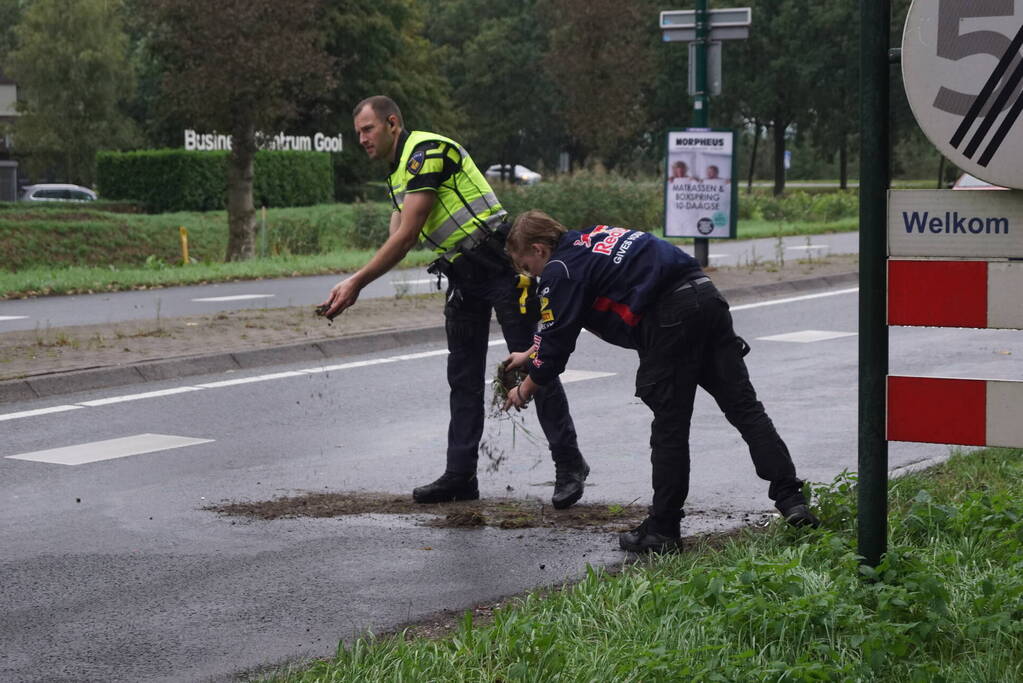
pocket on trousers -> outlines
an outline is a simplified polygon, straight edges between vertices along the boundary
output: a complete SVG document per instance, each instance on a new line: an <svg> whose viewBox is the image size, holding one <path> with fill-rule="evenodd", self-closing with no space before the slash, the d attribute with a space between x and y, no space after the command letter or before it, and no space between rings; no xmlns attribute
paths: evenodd
<svg viewBox="0 0 1023 683"><path fill-rule="evenodd" d="M656 411L660 407L670 404L674 397L673 367L662 364L652 364L645 366L641 363L636 376L636 388L635 395L643 401L647 406Z"/></svg>
<svg viewBox="0 0 1023 683"><path fill-rule="evenodd" d="M661 298L655 308L655 313L657 325L664 328L678 326L696 317L700 310L699 301L693 286L682 290L671 293Z"/></svg>

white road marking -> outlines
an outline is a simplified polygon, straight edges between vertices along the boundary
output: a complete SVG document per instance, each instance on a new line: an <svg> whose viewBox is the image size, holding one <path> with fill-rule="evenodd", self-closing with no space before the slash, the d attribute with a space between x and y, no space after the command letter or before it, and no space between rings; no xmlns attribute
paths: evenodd
<svg viewBox="0 0 1023 683"><path fill-rule="evenodd" d="M851 288L786 298L765 301L729 307L731 311L737 311L776 305L828 297L841 295L858 292L858 287Z"/></svg>
<svg viewBox="0 0 1023 683"><path fill-rule="evenodd" d="M13 459L71 466L189 446L212 442L214 440L156 434L140 434L132 436L19 454L5 457Z"/></svg>
<svg viewBox="0 0 1023 683"><path fill-rule="evenodd" d="M605 377L613 376L617 373L593 371L571 370L566 370L560 375L560 379L563 384L600 378Z"/></svg>
<svg viewBox="0 0 1023 683"><path fill-rule="evenodd" d="M407 285L421 284L434 283L438 282L436 278L427 278L423 279L403 280L396 279L391 282L396 286ZM447 278L442 277L441 280L445 280Z"/></svg>
<svg viewBox="0 0 1023 683"><path fill-rule="evenodd" d="M238 295L215 297L195 298L190 301L197 302L216 302L233 301L253 299L272 298L276 296L272 294L248 294L244 295Z"/></svg>
<svg viewBox="0 0 1023 683"><path fill-rule="evenodd" d="M98 407L128 401L139 400L208 389L213 389L315 374L445 355L449 352L445 349L431 351L325 366L318 366L295 371L280 372L225 380L190 386L92 400L72 405L64 405L32 410L0 414L0 421L5 421L68 411L86 407ZM840 290L766 301L731 307L732 311L743 310L858 292L858 287ZM589 371L566 371L562 377L563 381L579 381L601 377L612 373L601 373ZM489 341L487 346L502 346L506 343L501 337ZM835 333L843 336L851 333ZM577 373L574 380L572 373ZM565 374L571 379L566 380Z"/></svg>
<svg viewBox="0 0 1023 683"><path fill-rule="evenodd" d="M88 407L95 407L112 404L131 401L197 391L200 387L186 386L174 388L154 391L142 393L119 396L82 402L77 405Z"/></svg>
<svg viewBox="0 0 1023 683"><path fill-rule="evenodd" d="M307 373L300 371L288 371L286 372L274 373L263 375L239 378L197 385L195 388L202 389L208 389L226 387L239 385L260 382L289 377L303 376Z"/></svg>
<svg viewBox="0 0 1023 683"><path fill-rule="evenodd" d="M828 245L822 244L811 244L809 245L787 246L785 250L799 250L812 251L826 249L828 248Z"/></svg>
<svg viewBox="0 0 1023 683"><path fill-rule="evenodd" d="M84 406L79 405L62 405L52 407L4 414L0 414L0 421L3 421L36 416L62 412L79 409Z"/></svg>
<svg viewBox="0 0 1023 683"><path fill-rule="evenodd" d="M0 316L0 321L9 321L14 320L27 319L29 316Z"/></svg>
<svg viewBox="0 0 1023 683"><path fill-rule="evenodd" d="M800 331L768 336L758 337L755 339L763 341L791 342L796 343L809 343L851 336L856 336L857 333L832 331L810 330Z"/></svg>

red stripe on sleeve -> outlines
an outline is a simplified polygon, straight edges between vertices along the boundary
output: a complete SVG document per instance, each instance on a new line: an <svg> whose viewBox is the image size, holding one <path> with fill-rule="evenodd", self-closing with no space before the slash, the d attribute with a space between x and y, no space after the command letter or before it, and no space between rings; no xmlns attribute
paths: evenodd
<svg viewBox="0 0 1023 683"><path fill-rule="evenodd" d="M618 315L628 326L637 326L642 319L642 315L638 315L632 312L630 308L626 305L612 300L606 297L598 297L593 304L593 309L602 312L610 311Z"/></svg>

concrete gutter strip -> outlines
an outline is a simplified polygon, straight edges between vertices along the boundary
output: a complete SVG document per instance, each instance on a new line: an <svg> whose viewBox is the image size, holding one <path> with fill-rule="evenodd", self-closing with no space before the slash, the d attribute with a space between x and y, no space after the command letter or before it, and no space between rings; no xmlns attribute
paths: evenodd
<svg viewBox="0 0 1023 683"><path fill-rule="evenodd" d="M32 400L66 394L135 384L299 362L318 362L330 359L404 347L414 344L439 342L446 339L444 325L394 330L353 336L241 351L207 354L144 362L125 366L109 366L30 376L22 379L0 381L0 404ZM730 300L795 295L817 290L853 285L859 281L857 272L838 275L781 282L751 287L735 288L722 291ZM493 321L492 330L498 331L497 323Z"/></svg>

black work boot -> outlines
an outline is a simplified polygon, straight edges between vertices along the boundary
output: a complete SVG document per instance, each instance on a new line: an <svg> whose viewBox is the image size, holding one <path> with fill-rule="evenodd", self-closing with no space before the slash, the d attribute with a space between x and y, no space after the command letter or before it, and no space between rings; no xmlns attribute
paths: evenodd
<svg viewBox="0 0 1023 683"><path fill-rule="evenodd" d="M659 528L654 519L649 517L633 530L619 534L619 541L621 549L637 553L668 553L682 551L683 545L676 523L674 533L665 528Z"/></svg>
<svg viewBox="0 0 1023 683"><path fill-rule="evenodd" d="M555 489L552 498L552 506L557 509L565 509L573 505L582 497L585 487L584 483L590 471L589 466L581 456L577 461L570 464L555 463L556 471Z"/></svg>
<svg viewBox="0 0 1023 683"><path fill-rule="evenodd" d="M820 521L810 510L802 493L799 493L776 503L776 507L787 523L794 527L805 527L818 528L820 525Z"/></svg>
<svg viewBox="0 0 1023 683"><path fill-rule="evenodd" d="M413 489L413 499L416 503L425 504L479 499L478 479L475 473L455 473L447 471L440 477L431 483Z"/></svg>

